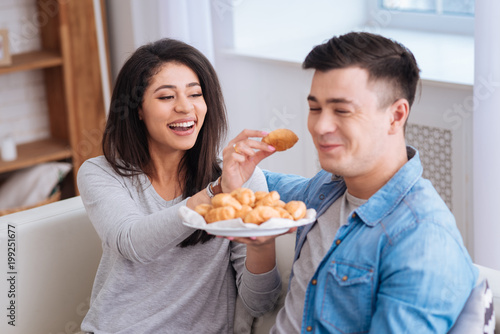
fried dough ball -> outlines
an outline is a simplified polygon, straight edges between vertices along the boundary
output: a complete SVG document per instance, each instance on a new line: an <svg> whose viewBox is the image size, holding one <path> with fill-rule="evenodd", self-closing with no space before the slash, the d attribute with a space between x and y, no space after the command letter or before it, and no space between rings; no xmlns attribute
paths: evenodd
<svg viewBox="0 0 500 334"><path fill-rule="evenodd" d="M244 204L243 203L241 210L235 210L235 218L239 218L244 219L245 216L251 211L252 211L252 207L248 205Z"/></svg>
<svg viewBox="0 0 500 334"><path fill-rule="evenodd" d="M271 207L267 206L260 206L256 207L245 216L244 221L246 223L251 223L259 225L268 220L271 218L280 218L280 214L278 211Z"/></svg>
<svg viewBox="0 0 500 334"><path fill-rule="evenodd" d="M224 207L220 207L214 208L207 212L206 216L205 214L205 219L207 223L212 223L217 221L233 219L235 218L235 210L233 207L229 206L222 206Z"/></svg>
<svg viewBox="0 0 500 334"><path fill-rule="evenodd" d="M262 141L274 147L278 151L284 151L294 146L298 139L297 135L292 131L288 129L277 129L272 131L266 136L262 140Z"/></svg>
<svg viewBox="0 0 500 334"><path fill-rule="evenodd" d="M280 196L278 192L276 191L272 191L268 193L263 197L255 203L255 206L273 206L280 200Z"/></svg>
<svg viewBox="0 0 500 334"><path fill-rule="evenodd" d="M236 210L241 210L241 203L232 196L229 194L225 193L221 193L214 196L211 201L214 208L229 206L233 207Z"/></svg>
<svg viewBox="0 0 500 334"><path fill-rule="evenodd" d="M287 210L282 207L275 206L274 209L279 212L281 218L290 219L290 220L294 220L292 216Z"/></svg>
<svg viewBox="0 0 500 334"><path fill-rule="evenodd" d="M231 195L243 205L247 205L253 207L255 203L255 196L254 192L250 189L246 188L239 188L230 193L232 194Z"/></svg>
<svg viewBox="0 0 500 334"><path fill-rule="evenodd" d="M306 214L307 209L305 203L301 201L290 201L285 205L285 209L290 213L294 220L298 220L304 218Z"/></svg>
<svg viewBox="0 0 500 334"><path fill-rule="evenodd" d="M263 198L269 193L265 191L257 191L254 193L255 197L255 201L257 202Z"/></svg>
<svg viewBox="0 0 500 334"><path fill-rule="evenodd" d="M286 204L284 201L280 200L279 200L275 202L274 201L273 207L277 207L284 208Z"/></svg>
<svg viewBox="0 0 500 334"><path fill-rule="evenodd" d="M272 218L281 218L293 220L298 220L305 217L307 208L304 202L300 201L291 201L287 203L280 199L280 194L276 191L267 192L263 191L257 191L254 193L251 189L245 188L239 188L230 193L224 193L215 195L211 201L212 205L208 204L200 204L195 207L195 211L204 217L207 223L212 223L218 221L240 218L246 223L251 223L259 225Z"/></svg>
<svg viewBox="0 0 500 334"><path fill-rule="evenodd" d="M208 204L200 204L195 207L195 211L201 215L201 216L205 217L205 216L209 210L210 211L212 209L212 205Z"/></svg>

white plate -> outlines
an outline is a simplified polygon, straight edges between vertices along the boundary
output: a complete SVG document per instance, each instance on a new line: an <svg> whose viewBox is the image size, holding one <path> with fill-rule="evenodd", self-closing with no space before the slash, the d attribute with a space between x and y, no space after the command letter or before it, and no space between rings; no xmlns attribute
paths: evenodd
<svg viewBox="0 0 500 334"><path fill-rule="evenodd" d="M179 213L184 225L197 229L205 230L207 233L222 236L247 237L260 236L267 236L281 234L286 232L291 228L309 224L315 221L316 217L316 212L313 208L307 210L305 218L296 221L288 219L278 218L273 218L259 225L244 223L241 218L216 222L209 224L206 223L203 217L193 210L192 210L187 207L183 206L179 208Z"/></svg>

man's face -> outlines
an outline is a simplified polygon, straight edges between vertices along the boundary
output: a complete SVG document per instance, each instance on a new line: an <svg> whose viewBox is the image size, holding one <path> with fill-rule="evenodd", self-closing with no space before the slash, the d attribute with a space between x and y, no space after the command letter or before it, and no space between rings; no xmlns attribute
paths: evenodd
<svg viewBox="0 0 500 334"><path fill-rule="evenodd" d="M358 67L330 70L326 72L316 71L313 77L310 94L308 98L310 110L308 118L308 128L317 150L320 163L323 169L331 173L349 178L354 178L368 176L383 170L386 156L390 148L389 141L395 139L389 135L392 118L389 106L381 108L379 104L379 95L385 95L389 93L382 90L389 86L379 82L368 82L368 72Z"/></svg>

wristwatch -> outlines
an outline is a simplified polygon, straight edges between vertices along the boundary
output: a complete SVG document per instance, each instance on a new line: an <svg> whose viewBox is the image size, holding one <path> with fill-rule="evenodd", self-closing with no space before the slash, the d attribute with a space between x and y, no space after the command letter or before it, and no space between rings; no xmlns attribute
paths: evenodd
<svg viewBox="0 0 500 334"><path fill-rule="evenodd" d="M216 194L222 193L222 188L220 183L221 179L221 177L218 177L216 180L208 184L206 191L209 198L213 198Z"/></svg>

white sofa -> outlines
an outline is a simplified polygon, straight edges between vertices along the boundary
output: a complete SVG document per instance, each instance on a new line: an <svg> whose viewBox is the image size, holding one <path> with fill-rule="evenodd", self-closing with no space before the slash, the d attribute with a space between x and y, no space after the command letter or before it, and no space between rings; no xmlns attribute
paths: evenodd
<svg viewBox="0 0 500 334"><path fill-rule="evenodd" d="M80 324L89 307L91 289L102 251L100 240L88 218L80 198L77 197L28 210L0 217L0 266L3 270L0 282L0 300L1 304L0 323L0 333L25 334L49 334L74 333L79 331ZM15 242L15 263L13 269L7 269L7 251L9 240L12 247ZM10 305L11 300L15 302L15 326L8 325L10 318L6 317L11 312L5 309ZM13 290L5 277L15 277L15 285ZM16 298L7 298L8 291L14 291ZM9 238L9 231L15 231L15 238ZM16 272L12 276L6 272Z"/></svg>
<svg viewBox="0 0 500 334"><path fill-rule="evenodd" d="M76 197L17 213L0 217L0 266L3 270L0 286L0 320L0 333L25 334L53 334L78 332L80 324L88 309L93 281L102 251L101 243L88 218L80 198ZM283 236L277 239L278 265L282 274L284 286L280 301L283 302L291 269L295 238L292 234ZM487 277L494 296L494 305L497 310L496 321L500 324L500 271L478 266ZM274 321L277 310L255 320L252 333L257 334L267 334ZM8 324L9 306L11 300L15 301L15 327ZM13 268L9 270L7 248L15 244L15 261ZM9 298L8 291L15 293L15 298ZM8 279L14 276L12 288Z"/></svg>

